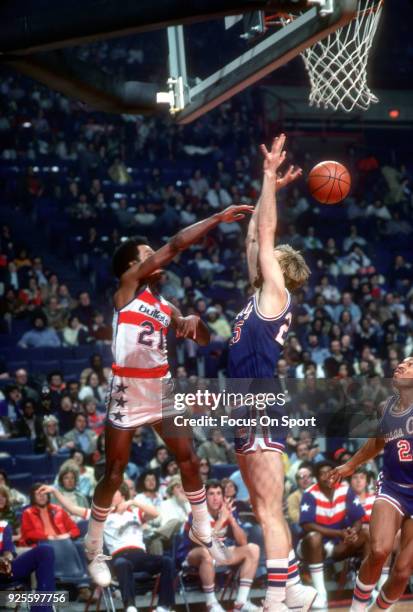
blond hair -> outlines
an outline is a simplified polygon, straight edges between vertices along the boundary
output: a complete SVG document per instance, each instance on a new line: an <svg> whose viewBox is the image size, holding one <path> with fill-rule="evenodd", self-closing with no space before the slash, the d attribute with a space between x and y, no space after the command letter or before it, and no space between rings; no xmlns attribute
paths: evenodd
<svg viewBox="0 0 413 612"><path fill-rule="evenodd" d="M291 292L295 292L306 283L311 273L310 269L307 265L303 256L300 252L294 249L288 244L284 244L276 247L276 251L280 253L278 260L280 266L283 273L286 288Z"/></svg>
<svg viewBox="0 0 413 612"><path fill-rule="evenodd" d="M274 250L279 253L277 259L282 271L286 288L292 293L293 293L306 283L311 273L309 268L306 263L304 258L300 252L294 249L289 244L283 244L276 247ZM253 285L258 288L262 286L263 280L260 269L258 267L258 275Z"/></svg>

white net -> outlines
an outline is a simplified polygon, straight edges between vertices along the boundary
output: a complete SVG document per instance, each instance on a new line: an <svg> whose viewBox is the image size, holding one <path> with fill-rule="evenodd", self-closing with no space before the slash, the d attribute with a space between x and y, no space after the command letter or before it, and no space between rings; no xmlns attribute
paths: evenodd
<svg viewBox="0 0 413 612"><path fill-rule="evenodd" d="M326 38L305 50L302 55L310 81L311 89L309 99L310 105L349 112L356 108L367 110L372 103L377 103L378 99L370 89L367 82L367 66L369 54L382 12L383 0L358 0L358 14L350 23L332 33Z"/></svg>

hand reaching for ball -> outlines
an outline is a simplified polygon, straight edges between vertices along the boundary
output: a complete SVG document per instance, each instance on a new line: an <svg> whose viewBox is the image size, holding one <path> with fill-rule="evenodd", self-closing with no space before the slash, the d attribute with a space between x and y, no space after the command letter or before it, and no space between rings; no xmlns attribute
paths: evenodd
<svg viewBox="0 0 413 612"><path fill-rule="evenodd" d="M260 149L264 157L263 168L265 176L266 175L270 178L277 178L277 171L284 161L286 156L286 151L283 150L285 143L286 137L283 133L278 137L274 138L270 151L267 148L264 144L260 144Z"/></svg>

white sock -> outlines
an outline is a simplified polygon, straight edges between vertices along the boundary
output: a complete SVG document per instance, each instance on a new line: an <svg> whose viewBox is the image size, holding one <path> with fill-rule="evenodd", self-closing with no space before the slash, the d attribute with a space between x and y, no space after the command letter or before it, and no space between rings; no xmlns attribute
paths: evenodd
<svg viewBox="0 0 413 612"><path fill-rule="evenodd" d="M352 601L352 605L351 608L352 612L361 612L366 609L366 605L367 606L371 597L372 592L375 588L375 584L368 585L363 583L357 575Z"/></svg>
<svg viewBox="0 0 413 612"><path fill-rule="evenodd" d="M389 576L390 572L390 568L388 565L387 567L383 567L381 575L378 581L376 589L380 591L384 584L387 580Z"/></svg>
<svg viewBox="0 0 413 612"><path fill-rule="evenodd" d="M376 605L381 609L387 609L389 608L399 600L391 600L387 598L383 591L383 589L381 589L376 601Z"/></svg>
<svg viewBox="0 0 413 612"><path fill-rule="evenodd" d="M248 600L251 588L252 583L252 579L241 578L239 582L239 586L235 602L235 608L241 608Z"/></svg>
<svg viewBox="0 0 413 612"><path fill-rule="evenodd" d="M210 540L212 531L206 501L206 495L205 486L201 489L193 492L184 492L190 504L193 518L193 528L199 538Z"/></svg>
<svg viewBox="0 0 413 612"><path fill-rule="evenodd" d="M285 599L286 585L288 573L288 558L282 559L270 559L266 561L267 573L267 586L266 601L267 603L274 602L283 602Z"/></svg>
<svg viewBox="0 0 413 612"><path fill-rule="evenodd" d="M202 588L205 595L206 603L207 607L215 604L218 603L216 598L215 591L215 585L213 584L211 585L203 586Z"/></svg>
<svg viewBox="0 0 413 612"><path fill-rule="evenodd" d="M318 592L318 593L323 599L327 599L327 592L325 587L324 576L324 563L317 563L315 564L309 564L309 568L314 586Z"/></svg>
<svg viewBox="0 0 413 612"><path fill-rule="evenodd" d="M88 525L88 530L85 539L85 547L89 557L102 551L103 545L103 533L106 519L109 513L111 508L103 508L96 505L92 502L91 514Z"/></svg>
<svg viewBox="0 0 413 612"><path fill-rule="evenodd" d="M288 575L286 585L287 588L289 588L300 582L299 567L295 552L292 548L289 553L288 562Z"/></svg>

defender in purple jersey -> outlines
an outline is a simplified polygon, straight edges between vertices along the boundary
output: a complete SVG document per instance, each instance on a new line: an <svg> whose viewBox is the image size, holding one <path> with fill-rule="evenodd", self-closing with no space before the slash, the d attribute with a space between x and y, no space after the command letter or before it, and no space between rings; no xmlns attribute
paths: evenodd
<svg viewBox="0 0 413 612"><path fill-rule="evenodd" d="M257 393L264 391L271 392L274 381L274 374L292 318L291 292L302 286L307 280L310 272L301 254L287 245L274 247L277 225L276 191L301 175L301 170L291 166L283 177L278 176L278 171L286 156L284 149L285 135L274 140L270 152L261 144L264 159L262 192L249 225L246 245L250 282L257 290L236 318L229 350L228 374L239 392L241 388ZM305 611L309 609L317 594L314 589L300 585L295 556L291 544L291 535L283 515L282 504L284 481L284 470L282 458L285 443L281 432L268 427L266 431L247 426L236 433L236 445L237 457L244 482L249 490L250 498L255 514L262 527L267 561L268 584L264 608L268 612L280 612L295 608ZM243 416L255 417L254 408L243 406L235 408L235 413L243 412ZM267 406L265 410L268 414L276 408Z"/></svg>
<svg viewBox="0 0 413 612"><path fill-rule="evenodd" d="M335 481L350 476L358 466L373 458L383 451L383 469L378 481L377 494L373 507L370 524L370 533L371 551L361 565L354 592L351 612L362 612L367 606L374 588L380 576L384 562L392 552L396 535L401 528L401 546L388 579L381 588L376 601L368 610L378 610L387 609L402 596L413 570L413 356L401 362L394 371L393 382L395 393L385 404L378 426L377 437L371 439L345 464L333 470L330 480Z"/></svg>

